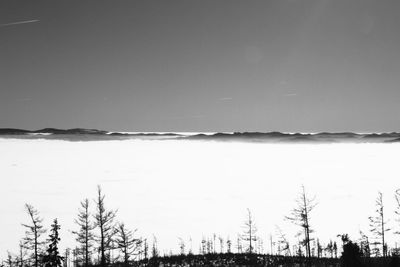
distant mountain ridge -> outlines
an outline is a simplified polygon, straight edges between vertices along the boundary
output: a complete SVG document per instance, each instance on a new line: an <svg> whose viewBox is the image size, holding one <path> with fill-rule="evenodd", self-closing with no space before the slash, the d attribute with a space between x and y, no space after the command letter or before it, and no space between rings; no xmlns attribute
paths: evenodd
<svg viewBox="0 0 400 267"><path fill-rule="evenodd" d="M28 130L11 128L0 128L0 133L1 135L14 134L16 135L21 134L33 134L37 133L38 134L42 133L57 134L106 134L109 132L93 129L89 129L79 128L67 129L47 128L32 131Z"/></svg>
<svg viewBox="0 0 400 267"><path fill-rule="evenodd" d="M32 131L30 130L10 128L0 128L0 137L8 137L29 139L36 138L72 140L80 140L84 141L97 140L115 140L140 138L149 139L179 139L194 140L227 141L267 142L303 142L307 143L312 142L316 143L335 142L361 142L366 143L395 142L400 142L400 133L396 132L386 133L366 133L340 132L300 133L284 133L275 131L271 132L240 132L226 133L222 132L207 134L203 133L183 134L170 132L164 133L150 132L135 133L123 132L112 132L103 130L79 128L66 129L46 128Z"/></svg>
<svg viewBox="0 0 400 267"><path fill-rule="evenodd" d="M376 134L378 133L365 134L349 132L342 132L332 133L328 132L314 133L293 133L271 132L235 132L233 133L217 133L213 135L208 135L200 134L186 137L189 139L206 140L214 139L215 140L238 140L259 141L292 142L391 142L400 141L400 133L395 132Z"/></svg>

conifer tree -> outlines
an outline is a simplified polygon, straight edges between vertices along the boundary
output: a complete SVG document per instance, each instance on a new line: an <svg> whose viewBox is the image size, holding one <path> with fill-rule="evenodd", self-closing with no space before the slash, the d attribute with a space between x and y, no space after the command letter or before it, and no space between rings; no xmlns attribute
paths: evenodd
<svg viewBox="0 0 400 267"><path fill-rule="evenodd" d="M19 267L23 267L24 265L25 260L24 258L26 253L25 248L22 240L21 242L20 240L19 245L19 250L18 265Z"/></svg>
<svg viewBox="0 0 400 267"><path fill-rule="evenodd" d="M400 226L400 189L397 189L395 192L396 207L395 211L396 217L395 221L399 224L397 225ZM394 234L396 234L400 235L400 231L399 227L398 230L394 232L396 233Z"/></svg>
<svg viewBox="0 0 400 267"><path fill-rule="evenodd" d="M131 257L137 255L139 251L141 243L141 239L134 238L134 234L137 230L133 231L127 229L123 223L119 223L117 228L117 232L115 240L116 244L116 248L120 249L123 255L124 263L126 265L128 265Z"/></svg>
<svg viewBox="0 0 400 267"><path fill-rule="evenodd" d="M360 244L360 248L362 253L364 257L370 257L371 252L370 249L370 244L368 236L361 231L360 232L361 238L359 242Z"/></svg>
<svg viewBox="0 0 400 267"><path fill-rule="evenodd" d="M43 261L44 267L61 267L62 265L63 258L60 254L59 251L58 246L60 239L59 234L60 226L58 223L57 219L54 219L53 223L51 226L51 232L49 236L48 242L50 243L46 252L47 252L45 256L43 257Z"/></svg>
<svg viewBox="0 0 400 267"><path fill-rule="evenodd" d="M14 263L12 254L8 251L7 252L7 260L6 260L8 267L13 267L14 265Z"/></svg>
<svg viewBox="0 0 400 267"><path fill-rule="evenodd" d="M331 239L326 248L326 250L330 255L331 258L333 258L333 251L334 253L333 248L333 242Z"/></svg>
<svg viewBox="0 0 400 267"><path fill-rule="evenodd" d="M180 255L185 255L185 248L186 246L184 240L181 238L177 238L179 239L178 246L179 244Z"/></svg>
<svg viewBox="0 0 400 267"><path fill-rule="evenodd" d="M257 240L257 236L256 235L257 229L253 218L250 210L248 208L247 211L247 218L244 224L244 231L241 237L242 240L248 243L247 253L252 254L254 249L254 245Z"/></svg>
<svg viewBox="0 0 400 267"><path fill-rule="evenodd" d="M220 253L222 254L224 250L224 241L222 237L220 235L218 238L220 245Z"/></svg>
<svg viewBox="0 0 400 267"><path fill-rule="evenodd" d="M290 256L291 254L289 241L287 240L286 236L283 232L280 227L277 226L276 229L277 231L278 241L277 241L279 246L281 247L281 251L283 252L285 256Z"/></svg>
<svg viewBox="0 0 400 267"><path fill-rule="evenodd" d="M240 253L242 253L242 250L241 237L239 233L236 241L236 247L238 255Z"/></svg>
<svg viewBox="0 0 400 267"><path fill-rule="evenodd" d="M148 244L146 237L145 239L141 239L140 243L143 243L143 249L144 259L147 260L148 258L149 247Z"/></svg>
<svg viewBox="0 0 400 267"><path fill-rule="evenodd" d="M227 251L227 253L231 253L232 251L232 242L229 237L228 237L226 241Z"/></svg>
<svg viewBox="0 0 400 267"><path fill-rule="evenodd" d="M158 247L157 243L157 239L155 235L153 235L152 251L152 258L157 258L159 255Z"/></svg>
<svg viewBox="0 0 400 267"><path fill-rule="evenodd" d="M300 243L305 247L306 255L309 259L311 256L311 250L310 243L313 239L309 236L313 232L310 226L310 214L316 205L315 202L315 198L309 198L306 193L303 185L302 188L302 192L296 201L297 207L292 210L292 215L285 218L297 225L301 227L304 234L304 238Z"/></svg>
<svg viewBox="0 0 400 267"><path fill-rule="evenodd" d="M114 228L114 224L113 222L116 215L116 211L112 210L106 210L105 205L105 195L102 194L102 191L99 185L97 190L98 194L96 201L95 200L96 206L96 212L94 216L95 220L95 225L99 230L99 237L98 235L100 258L100 265L103 267L105 266L107 262L106 251L111 248L111 244L112 238L115 233Z"/></svg>
<svg viewBox="0 0 400 267"><path fill-rule="evenodd" d="M89 201L90 200L86 199L81 202L81 208L76 219L75 218L75 223L79 226L79 230L71 232L76 235L76 240L80 245L81 249L79 251L81 255L81 259L85 267L87 267L90 263L90 257L91 249L93 245L94 236L93 231L95 228L94 222L93 224L90 219L91 215L89 211Z"/></svg>
<svg viewBox="0 0 400 267"><path fill-rule="evenodd" d="M201 243L201 254L205 255L206 253L207 255L207 241L205 237L203 236Z"/></svg>
<svg viewBox="0 0 400 267"><path fill-rule="evenodd" d="M373 242L377 245L381 245L382 249L382 253L383 257L387 257L387 245L385 242L385 233L391 229L386 228L386 226L387 222L385 220L384 213L383 194L380 192L378 192L378 196L376 200L376 215L374 216L370 216L369 219L370 223L371 231L379 241Z"/></svg>
<svg viewBox="0 0 400 267"><path fill-rule="evenodd" d="M39 263L39 257L41 246L45 243L39 240L42 234L46 232L42 224L43 220L44 219L39 216L39 212L33 206L29 204L25 204L26 210L32 222L31 224L21 224L27 228L23 242L25 248L34 252L32 256L34 263L34 267L38 267Z"/></svg>

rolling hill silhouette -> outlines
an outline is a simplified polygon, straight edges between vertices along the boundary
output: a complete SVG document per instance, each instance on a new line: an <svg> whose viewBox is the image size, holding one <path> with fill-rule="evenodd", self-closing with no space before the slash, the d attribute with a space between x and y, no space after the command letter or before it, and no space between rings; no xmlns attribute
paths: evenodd
<svg viewBox="0 0 400 267"><path fill-rule="evenodd" d="M209 134L201 133L184 134L169 132L165 133L149 132L112 132L103 130L79 128L67 129L47 128L36 130L30 130L10 128L0 128L0 136L4 138L10 138L33 139L37 138L44 139L79 141L111 140L140 139L153 140L151 139L186 140L217 141L263 142L270 143L280 142L297 143L387 143L400 142L400 133L395 132L387 133L364 133L342 132L333 133L329 132L311 133L284 133L276 131L270 132L241 132L225 133L221 132Z"/></svg>

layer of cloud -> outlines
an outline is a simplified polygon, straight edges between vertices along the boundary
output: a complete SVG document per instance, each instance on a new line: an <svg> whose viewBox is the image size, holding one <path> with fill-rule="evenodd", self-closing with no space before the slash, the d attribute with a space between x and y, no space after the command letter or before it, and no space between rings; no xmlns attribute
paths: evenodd
<svg viewBox="0 0 400 267"><path fill-rule="evenodd" d="M32 20L18 21L9 23L1 24L0 23L0 27L9 26L16 25L25 24L38 22L41 20L34 19L36 20Z"/></svg>

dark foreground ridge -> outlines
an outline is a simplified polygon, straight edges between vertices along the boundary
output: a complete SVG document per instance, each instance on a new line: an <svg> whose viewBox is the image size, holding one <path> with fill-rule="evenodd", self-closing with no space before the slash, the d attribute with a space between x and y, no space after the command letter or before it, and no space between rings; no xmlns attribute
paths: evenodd
<svg viewBox="0 0 400 267"><path fill-rule="evenodd" d="M253 266L264 267L268 266L279 267L338 267L342 266L355 267L370 267L387 266L389 267L400 266L400 262L398 257L386 257L364 258L360 258L357 260L332 257L320 257L322 258L314 257L310 258L295 256L269 255L265 254L234 253L210 253L212 254L198 255L189 254L187 255L178 255L159 257L155 257L137 262L137 266L162 266L166 267L173 266L224 266L247 267Z"/></svg>
<svg viewBox="0 0 400 267"><path fill-rule="evenodd" d="M186 134L172 133L144 132L140 133L118 132L113 132L101 130L80 128L66 129L46 128L38 130L31 130L8 128L0 128L0 137L7 138L34 139L48 139L74 141L120 140L129 139L164 140L164 139L214 141L230 141L275 143L279 142L300 143L385 143L400 142L400 132L384 133L358 133L348 132L332 133L328 132L314 133L293 133L271 132L244 132L222 133L213 133L209 134L201 133Z"/></svg>
<svg viewBox="0 0 400 267"><path fill-rule="evenodd" d="M329 267L327 266L336 267L340 266L340 258L312 258L308 259L304 257L298 257L260 254L238 253L210 253L212 254L198 255L189 254L187 255L178 255L159 257L153 257L147 260L143 260L139 261L139 266L218 266L233 266L237 267L258 266L258 267L265 266L283 266L287 267L296 266Z"/></svg>

